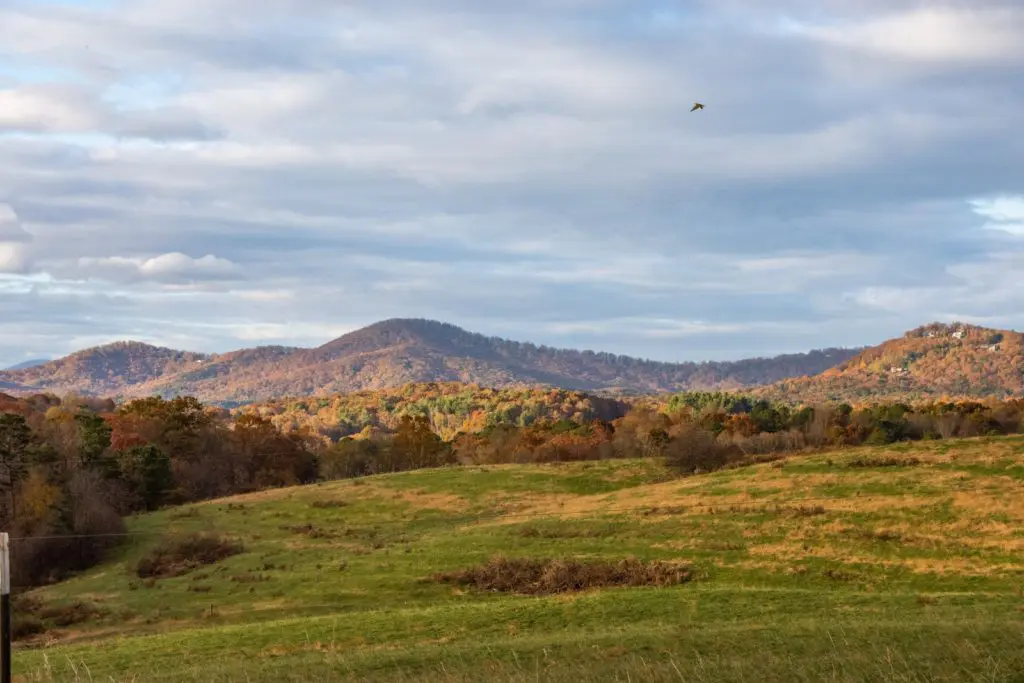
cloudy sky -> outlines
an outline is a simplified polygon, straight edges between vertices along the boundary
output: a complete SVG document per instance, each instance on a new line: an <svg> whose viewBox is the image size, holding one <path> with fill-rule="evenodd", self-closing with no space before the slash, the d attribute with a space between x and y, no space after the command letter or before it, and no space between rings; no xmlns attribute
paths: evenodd
<svg viewBox="0 0 1024 683"><path fill-rule="evenodd" d="M2 0L0 15L0 365L126 338L213 352L273 342L311 346L385 317L427 317L503 337L671 360L730 358L878 342L933 319L1024 328L1024 0L660 0L351 0Z"/></svg>

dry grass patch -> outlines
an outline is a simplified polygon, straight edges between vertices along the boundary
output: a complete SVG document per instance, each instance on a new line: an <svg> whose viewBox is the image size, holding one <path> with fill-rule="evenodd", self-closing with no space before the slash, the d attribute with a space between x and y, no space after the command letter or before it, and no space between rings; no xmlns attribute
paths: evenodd
<svg viewBox="0 0 1024 683"><path fill-rule="evenodd" d="M598 560L586 561L548 559L511 559L501 556L495 556L485 564L458 572L436 574L431 578L437 582L486 591L541 595L576 592L597 588L632 586L671 586L689 582L693 575L692 567L682 563L662 561L645 562L631 558L615 562Z"/></svg>
<svg viewBox="0 0 1024 683"><path fill-rule="evenodd" d="M470 508L472 504L470 500L454 494L433 492L422 489L405 489L391 488L381 482L370 482L361 493L361 498L374 498L392 501L401 501L416 509L431 509L445 511L464 511Z"/></svg>
<svg viewBox="0 0 1024 683"><path fill-rule="evenodd" d="M613 493L576 496L557 494L516 496L514 506L500 508L509 518L491 523L513 523L515 515L543 515L568 518L576 516L611 513L633 513L643 516L705 512L711 505L717 510L743 510L759 505L782 505L800 509L793 512L797 517L804 513L817 514L817 501L804 501L792 498L790 492L811 490L815 487L851 485L867 486L891 483L892 474L888 472L845 472L841 469L834 473L795 473L791 475L762 466L752 467L750 479L729 481L728 485L737 489L734 493L712 495L712 489L721 482L712 477L698 476L621 490ZM837 496L834 507L830 498L828 509L868 511L935 503L934 496L909 494L891 496L872 494L861 496ZM931 486L945 485L959 477L956 473L918 468L915 480Z"/></svg>
<svg viewBox="0 0 1024 683"><path fill-rule="evenodd" d="M323 499L319 500L315 500L310 503L310 507L317 509L332 509L345 507L349 504L346 501L338 499Z"/></svg>
<svg viewBox="0 0 1024 683"><path fill-rule="evenodd" d="M208 565L244 551L244 547L239 543L211 534L194 534L189 536L165 540L139 561L136 568L137 575L141 578L163 578L181 576L201 566Z"/></svg>
<svg viewBox="0 0 1024 683"><path fill-rule="evenodd" d="M278 500L290 500L295 497L296 487L287 487L283 488L274 488L242 494L238 494L227 498L216 499L195 504L198 506L215 506L233 505L237 508L241 503L263 503Z"/></svg>
<svg viewBox="0 0 1024 683"><path fill-rule="evenodd" d="M23 594L15 594L11 600L12 614L11 633L13 641L24 641L43 634L55 628L62 629L89 621L108 612L93 604L77 600L63 604L45 604L35 596Z"/></svg>
<svg viewBox="0 0 1024 683"><path fill-rule="evenodd" d="M836 547L826 542L818 541L812 544L802 544L798 542L787 542L751 545L748 550L750 557L733 563L737 567L777 570L787 570L794 562L811 559L838 562L848 565L861 565L885 568L900 568L917 574L947 574L959 576L990 576L1019 573L1024 567L1023 563L994 563L981 558L955 557L915 557L894 559L850 551L849 547Z"/></svg>
<svg viewBox="0 0 1024 683"><path fill-rule="evenodd" d="M1021 494L1021 488L1019 484L1010 480L1004 489L987 491L983 493L975 491L958 491L952 492L952 499L955 507L967 510L984 515L1000 514L1010 516L1016 521L1024 521L1024 498Z"/></svg>
<svg viewBox="0 0 1024 683"><path fill-rule="evenodd" d="M280 527L281 530L303 535L312 538L334 538L335 534L324 529L309 523L297 525L287 525Z"/></svg>

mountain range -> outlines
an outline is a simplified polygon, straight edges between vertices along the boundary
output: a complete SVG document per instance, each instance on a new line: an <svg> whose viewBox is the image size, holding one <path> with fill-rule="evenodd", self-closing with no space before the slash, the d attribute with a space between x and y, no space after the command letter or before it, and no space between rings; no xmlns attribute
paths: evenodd
<svg viewBox="0 0 1024 683"><path fill-rule="evenodd" d="M690 390L744 390L768 398L796 401L861 401L887 398L984 397L1024 396L1024 342L1020 333L957 323L930 323L873 347L829 349L739 361L665 363L600 352L561 349L476 334L447 323L420 319L390 319L370 325L315 348L264 346L217 354L181 351L128 341L95 347L31 367L0 372L0 390L13 395L50 392L121 398L191 395L209 403L231 406L289 396L324 396L427 382L461 382L496 388L519 386L548 386L615 395L659 394Z"/></svg>
<svg viewBox="0 0 1024 683"><path fill-rule="evenodd" d="M50 359L29 359L2 369L5 371L13 371L25 369L44 364L50 361Z"/></svg>
<svg viewBox="0 0 1024 683"><path fill-rule="evenodd" d="M175 350L128 341L91 348L34 367L0 372L0 390L13 394L48 392L129 398L152 395L193 395L206 402L233 405L285 396L318 396L398 386L413 382L464 382L499 388L520 385L542 385L615 394L661 393L697 389L738 389L774 383L783 379L817 374L855 356L861 349L828 349L740 361L665 363L606 353L552 348L472 333L450 324L424 319L389 319L355 331L315 348L263 346L216 355Z"/></svg>

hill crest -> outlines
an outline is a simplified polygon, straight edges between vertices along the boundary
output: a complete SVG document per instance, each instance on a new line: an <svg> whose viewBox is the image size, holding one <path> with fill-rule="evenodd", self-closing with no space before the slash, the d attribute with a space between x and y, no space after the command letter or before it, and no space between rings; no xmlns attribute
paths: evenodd
<svg viewBox="0 0 1024 683"><path fill-rule="evenodd" d="M785 379L772 386L760 389L758 393L773 398L797 397L805 401L888 399L896 398L911 399L948 397L969 398L1006 398L1024 396L1024 335L1012 330L990 328L959 322L947 323L933 322L908 331L903 336L866 349L816 376Z"/></svg>
<svg viewBox="0 0 1024 683"><path fill-rule="evenodd" d="M414 382L462 382L494 387L549 385L566 389L633 394L674 392L689 389L737 389L771 383L787 377L818 373L856 354L860 349L826 349L797 354L732 361L668 363L588 350L562 349L471 333L455 325L431 320L394 318L375 323L310 349L269 345L216 355L181 351L135 342L122 342L91 348L31 369L0 373L0 380L9 391L50 391L126 397L191 394L205 401L230 405L285 396L323 396L354 391L395 387Z"/></svg>

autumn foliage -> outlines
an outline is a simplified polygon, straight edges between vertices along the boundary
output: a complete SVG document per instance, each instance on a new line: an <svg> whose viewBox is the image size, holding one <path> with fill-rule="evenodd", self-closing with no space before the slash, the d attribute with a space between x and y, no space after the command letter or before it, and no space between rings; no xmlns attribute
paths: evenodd
<svg viewBox="0 0 1024 683"><path fill-rule="evenodd" d="M116 405L111 401L41 395L18 400L0 393L0 521L15 539L12 568L17 585L52 581L97 562L123 532L123 516L168 505L309 482L432 467L502 463L537 463L614 458L659 458L681 474L707 471L803 450L912 440L1020 433L1024 414L1024 399L791 405L749 394L702 392L622 400L563 390L489 389L467 385L426 383L382 391L250 406L233 412L205 405L193 397L139 399Z"/></svg>
<svg viewBox="0 0 1024 683"><path fill-rule="evenodd" d="M229 406L280 396L324 396L428 382L472 382L495 387L529 386L547 384L595 391L641 393L701 388L736 388L770 383L785 378L818 373L854 355L855 349L829 349L764 358L730 361L666 363L601 352L562 349L475 334L450 324L423 319L392 319L376 323L313 348L266 346L212 355L179 351L133 342L120 342L77 352L68 357L23 370L0 372L0 385L56 392L74 392L131 397L188 395Z"/></svg>
<svg viewBox="0 0 1024 683"><path fill-rule="evenodd" d="M904 336L871 348L816 376L788 379L756 391L759 396L776 400L798 400L808 402L882 400L951 400L957 398L1012 398L1024 395L1024 336L1017 332L1006 330L1001 331L962 323L932 323L907 332Z"/></svg>
<svg viewBox="0 0 1024 683"><path fill-rule="evenodd" d="M111 402L83 401L74 397L21 400L0 396L0 465L10 478L2 492L8 502L2 522L15 539L12 570L15 584L32 584L61 579L67 573L96 563L124 529L122 517L133 512L217 496L314 481L318 475L314 441L305 439L301 430L285 435L259 416L244 415L234 419L221 409L209 408L192 397L140 399L116 406Z"/></svg>

